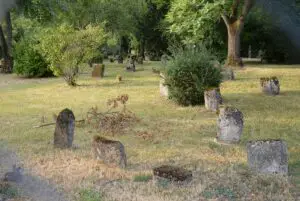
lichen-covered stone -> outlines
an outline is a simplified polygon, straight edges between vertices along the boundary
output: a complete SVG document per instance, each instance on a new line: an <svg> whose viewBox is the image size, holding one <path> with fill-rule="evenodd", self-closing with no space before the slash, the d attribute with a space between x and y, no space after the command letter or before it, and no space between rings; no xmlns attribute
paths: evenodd
<svg viewBox="0 0 300 201"><path fill-rule="evenodd" d="M224 107L226 108L221 108L219 111L219 116L217 122L217 130L218 128L217 137L217 141L231 144L232 143L238 143L240 140L243 130L244 123L243 118L243 114L237 108L231 107Z"/></svg>
<svg viewBox="0 0 300 201"><path fill-rule="evenodd" d="M112 165L116 165L122 168L125 168L127 164L127 160L124 146L121 142L117 141L109 140L103 137L97 136L95 136L92 143L93 151L94 155L97 160L100 160L107 164Z"/></svg>
<svg viewBox="0 0 300 201"><path fill-rule="evenodd" d="M155 177L169 179L167 180L174 181L190 181L192 178L192 171L189 171L183 168L178 167L174 166L166 165L164 165L153 169L153 173Z"/></svg>
<svg viewBox="0 0 300 201"><path fill-rule="evenodd" d="M56 126L54 134L54 146L58 148L67 148L72 147L73 140L74 136L75 124L75 117L72 111L71 110L67 108L62 111L59 114L56 121Z"/></svg>
<svg viewBox="0 0 300 201"><path fill-rule="evenodd" d="M270 78L260 78L260 83L263 94L264 93L268 95L278 95L280 92L280 86L279 81L277 77L272 77Z"/></svg>
<svg viewBox="0 0 300 201"><path fill-rule="evenodd" d="M206 90L204 94L205 104L206 109L214 111L217 111L219 109L219 105L221 105L223 101L221 96L220 89L218 88L214 88Z"/></svg>
<svg viewBox="0 0 300 201"><path fill-rule="evenodd" d="M130 71L135 72L136 68L135 67L135 58L137 57L133 56L129 56L128 61L126 68L127 71Z"/></svg>
<svg viewBox="0 0 300 201"><path fill-rule="evenodd" d="M288 174L288 155L287 146L285 142L281 140L259 140L257 141L252 141L247 143L248 164L250 168L256 172L266 174L271 173Z"/></svg>

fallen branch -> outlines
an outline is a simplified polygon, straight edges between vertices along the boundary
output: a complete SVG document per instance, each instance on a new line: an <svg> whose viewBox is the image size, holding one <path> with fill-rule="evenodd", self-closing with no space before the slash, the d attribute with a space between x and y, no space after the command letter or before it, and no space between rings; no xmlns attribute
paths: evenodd
<svg viewBox="0 0 300 201"><path fill-rule="evenodd" d="M35 126L32 128L39 128L53 125L56 125L56 123L46 123L48 124L37 125L39 126ZM86 121L83 119L81 120L74 121L77 123L81 123Z"/></svg>

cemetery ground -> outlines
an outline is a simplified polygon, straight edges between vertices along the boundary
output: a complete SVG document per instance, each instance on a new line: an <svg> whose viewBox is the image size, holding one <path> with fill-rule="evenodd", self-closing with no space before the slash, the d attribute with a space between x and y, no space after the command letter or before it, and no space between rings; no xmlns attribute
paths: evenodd
<svg viewBox="0 0 300 201"><path fill-rule="evenodd" d="M6 146L15 151L20 159L20 164L33 175L49 181L65 192L67 199L84 201L103 200L111 201L116 200L173 201L192 200L297 200L300 192L300 90L300 66L261 65L249 64L244 69L236 71L236 80L222 82L221 91L225 104L238 108L244 115L245 126L240 144L229 146L214 143L216 132L216 113L205 110L204 106L190 107L181 107L159 95L159 75L152 73L152 68L159 66L158 62L147 63L137 66L137 72L124 72L124 65L106 63L106 76L101 79L91 77L91 69L87 68L79 77L78 87L68 87L62 78L30 79L17 78L13 75L0 75L0 133L1 147ZM53 148L53 136L55 125L38 128L33 127L41 124L41 118L46 123L53 123L53 113L57 114L66 107L74 112L76 120L84 119L88 110L96 105L100 111L107 111L107 100L122 94L128 94L129 99L126 107L140 119L122 134L104 135L110 139L120 140L124 145L127 154L128 166L124 169L110 166L94 160L91 151L92 136L102 134L90 126L76 125L74 142L76 148L63 150ZM267 139L279 139L287 141L289 156L289 177L252 175L247 168L246 144L248 140ZM193 179L189 184L176 185L164 181L156 183L151 179L152 168L164 164L177 165L193 171ZM277 76L280 81L281 93L277 96L268 96L261 93L259 77ZM1 176L10 168L1 163ZM116 82L116 75L122 75L122 82Z"/></svg>

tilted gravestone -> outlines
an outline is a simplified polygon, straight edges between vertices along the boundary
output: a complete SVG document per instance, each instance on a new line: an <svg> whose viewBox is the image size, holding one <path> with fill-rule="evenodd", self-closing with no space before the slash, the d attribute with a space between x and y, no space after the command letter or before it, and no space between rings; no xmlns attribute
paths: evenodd
<svg viewBox="0 0 300 201"><path fill-rule="evenodd" d="M251 141L247 143L248 164L251 169L256 172L265 174L270 173L288 174L288 155L287 146L285 142L281 140L259 140L257 141Z"/></svg>
<svg viewBox="0 0 300 201"><path fill-rule="evenodd" d="M99 160L103 161L104 163L112 165L116 165L124 169L127 165L127 160L124 146L121 142L117 141L109 140L103 137L97 136L95 136L93 140L92 147L93 152L96 159Z"/></svg>
<svg viewBox="0 0 300 201"><path fill-rule="evenodd" d="M214 111L217 111L219 109L219 105L221 105L223 101L221 96L220 89L218 88L214 88L206 90L204 94L205 104L206 109Z"/></svg>
<svg viewBox="0 0 300 201"><path fill-rule="evenodd" d="M58 148L68 148L72 147L73 140L74 136L75 124L75 117L72 111L71 110L66 108L62 111L59 114L56 121L56 126L54 134L54 146Z"/></svg>
<svg viewBox="0 0 300 201"><path fill-rule="evenodd" d="M187 170L183 168L174 166L166 165L162 165L164 166L157 167L153 169L153 175L158 179L162 178L166 179L170 181L180 182L185 181L190 181L192 178L192 171Z"/></svg>
<svg viewBox="0 0 300 201"><path fill-rule="evenodd" d="M260 83L263 94L264 93L268 95L278 95L280 92L280 86L279 81L277 77L272 77L270 78L260 78Z"/></svg>
<svg viewBox="0 0 300 201"><path fill-rule="evenodd" d="M94 64L93 66L92 77L102 77L100 78L104 77L105 65L103 64Z"/></svg>
<svg viewBox="0 0 300 201"><path fill-rule="evenodd" d="M217 138L216 138L218 142L230 144L239 142L243 131L244 122L243 119L243 115L237 108L231 107L224 107L219 110L219 116L217 122Z"/></svg>

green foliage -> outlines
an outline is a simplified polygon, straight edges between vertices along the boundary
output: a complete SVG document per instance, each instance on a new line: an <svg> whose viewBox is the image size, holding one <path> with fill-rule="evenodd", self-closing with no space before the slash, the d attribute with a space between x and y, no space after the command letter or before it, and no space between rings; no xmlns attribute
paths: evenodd
<svg viewBox="0 0 300 201"><path fill-rule="evenodd" d="M213 29L216 22L220 19L222 11L226 10L227 4L225 1L221 0L212 1L208 0L198 0L194 1L186 0L174 0L171 5L171 7L166 19L169 24L170 24L169 31L177 35L182 39L185 44L189 44L204 40L208 40L211 38L207 38L207 33L211 33L214 29Z"/></svg>
<svg viewBox="0 0 300 201"><path fill-rule="evenodd" d="M89 189L83 189L85 190L81 190L79 194L80 196L79 201L101 201L102 199L102 197L100 193L96 191Z"/></svg>
<svg viewBox="0 0 300 201"><path fill-rule="evenodd" d="M76 78L78 74L80 65L84 63L88 63L92 59L99 56L98 48L105 44L106 40L106 35L103 28L100 26L94 26L88 25L86 28L77 30L68 25L64 24L60 26L55 28L45 29L40 36L40 43L38 47L40 51L50 64L50 67L54 74L58 76L63 76L68 84L72 86L76 86Z"/></svg>
<svg viewBox="0 0 300 201"><path fill-rule="evenodd" d="M137 175L134 177L134 181L137 182L147 182L151 180L152 179L152 175Z"/></svg>
<svg viewBox="0 0 300 201"><path fill-rule="evenodd" d="M52 71L48 68L48 64L43 57L35 48L33 43L34 42L29 40L23 39L23 40L16 44L14 48L14 71L16 74L21 75L27 77L42 77L53 76Z"/></svg>
<svg viewBox="0 0 300 201"><path fill-rule="evenodd" d="M221 69L214 67L213 62L215 58L203 45L198 47L179 48L172 50L173 58L168 62L166 72L166 78L165 83L169 88L169 97L179 104L184 106L193 105L204 104L204 92L207 88L214 87L218 87L221 81Z"/></svg>

